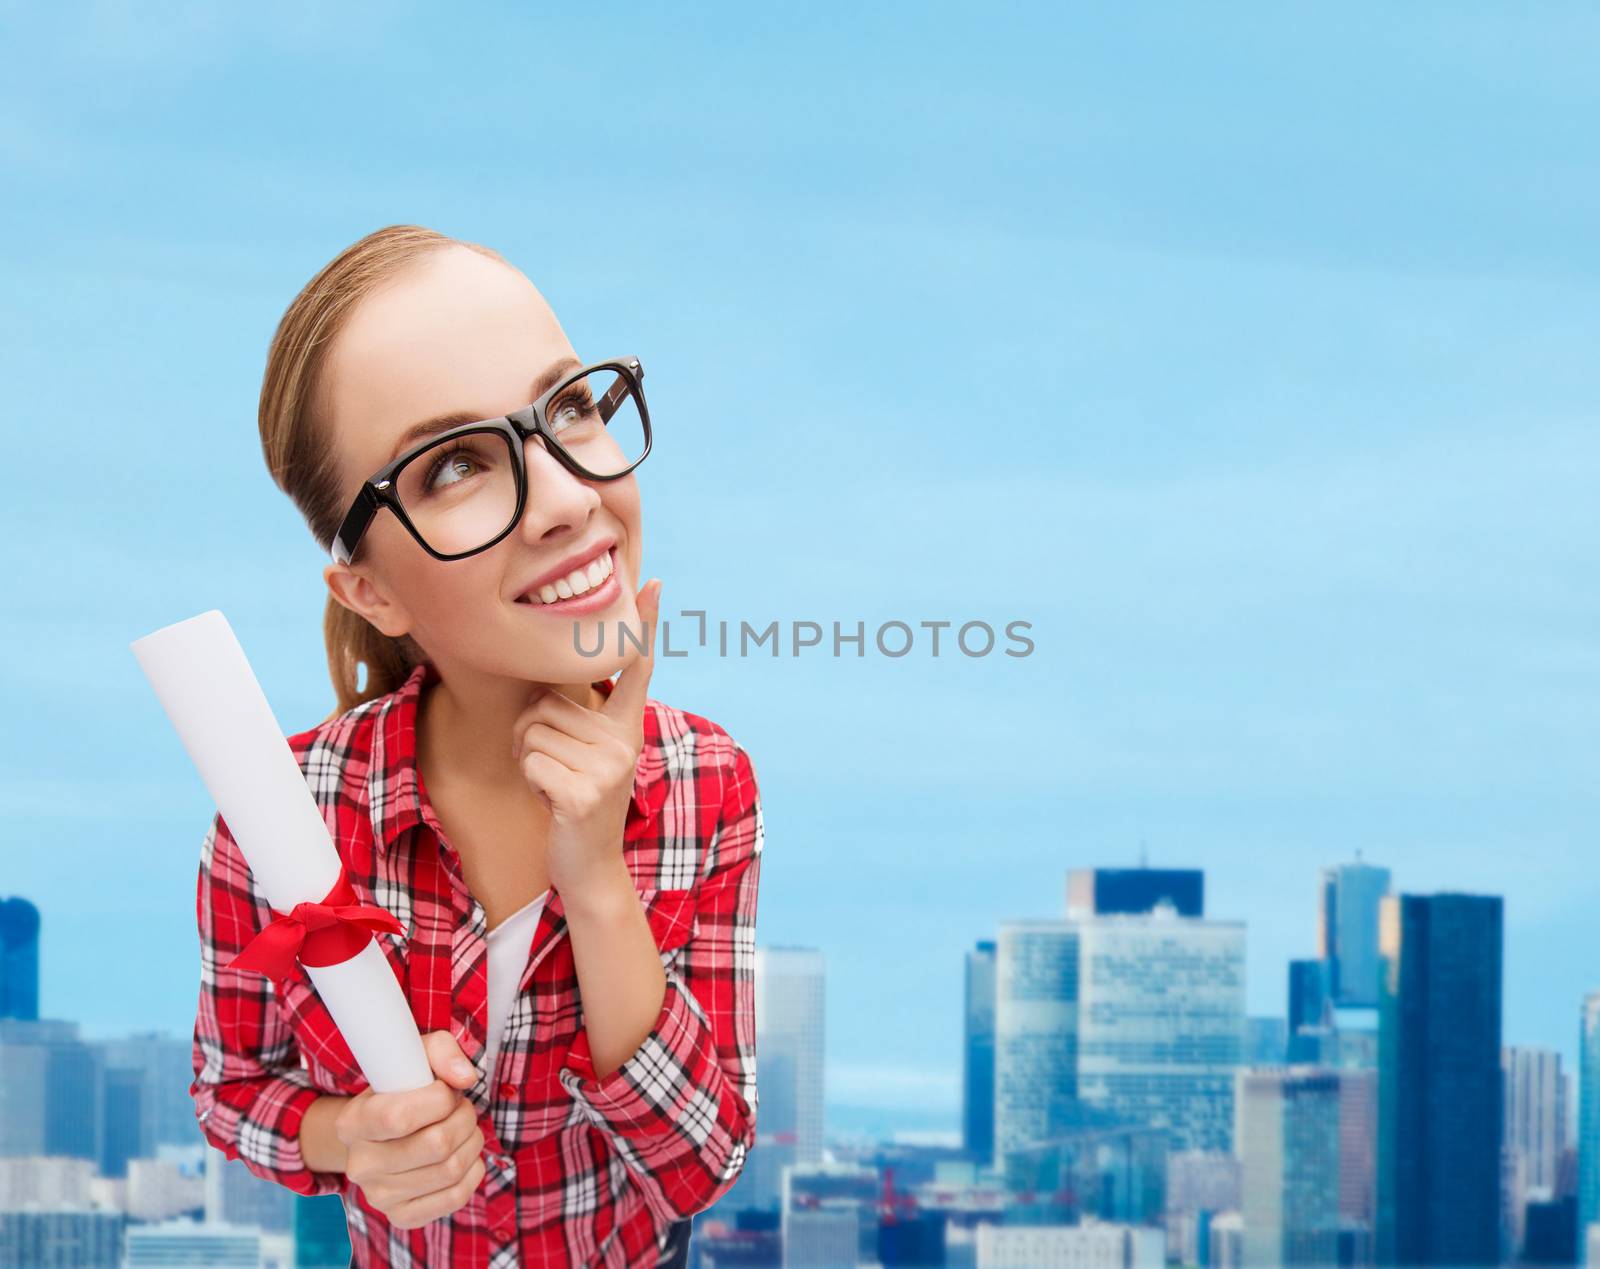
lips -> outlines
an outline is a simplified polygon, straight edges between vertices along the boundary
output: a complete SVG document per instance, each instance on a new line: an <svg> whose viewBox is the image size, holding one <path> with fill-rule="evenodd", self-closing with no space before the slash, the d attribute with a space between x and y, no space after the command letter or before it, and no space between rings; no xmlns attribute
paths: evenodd
<svg viewBox="0 0 1600 1269"><path fill-rule="evenodd" d="M542 606L576 600L605 588L615 573L615 560L611 544L603 544L595 552L559 573L548 574L542 584L531 587L518 597L516 602Z"/></svg>
<svg viewBox="0 0 1600 1269"><path fill-rule="evenodd" d="M581 566L586 567L603 553L615 547L615 536L606 534L570 555L563 561L530 581L518 594L518 598L541 590L545 585L552 584Z"/></svg>

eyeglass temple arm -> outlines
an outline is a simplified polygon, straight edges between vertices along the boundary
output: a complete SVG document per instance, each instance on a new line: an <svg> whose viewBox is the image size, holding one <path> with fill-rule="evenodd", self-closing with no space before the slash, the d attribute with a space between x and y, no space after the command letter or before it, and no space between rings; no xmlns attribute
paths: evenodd
<svg viewBox="0 0 1600 1269"><path fill-rule="evenodd" d="M627 395L631 386L626 376L619 376L616 383L604 395L598 404L602 422L607 422ZM643 371L642 366L636 358L629 357L623 361L642 383Z"/></svg>
<svg viewBox="0 0 1600 1269"><path fill-rule="evenodd" d="M359 539L378 506L378 500L369 485L364 485L336 535L330 553L335 563L348 564L350 557L344 554L343 541Z"/></svg>

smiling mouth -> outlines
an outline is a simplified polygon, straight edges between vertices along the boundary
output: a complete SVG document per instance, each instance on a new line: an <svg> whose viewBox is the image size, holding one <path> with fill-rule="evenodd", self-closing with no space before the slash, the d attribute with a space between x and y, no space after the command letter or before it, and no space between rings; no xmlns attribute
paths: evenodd
<svg viewBox="0 0 1600 1269"><path fill-rule="evenodd" d="M515 602L539 606L577 597L601 586L615 571L614 548L609 548L585 566L575 569L555 581L519 597Z"/></svg>

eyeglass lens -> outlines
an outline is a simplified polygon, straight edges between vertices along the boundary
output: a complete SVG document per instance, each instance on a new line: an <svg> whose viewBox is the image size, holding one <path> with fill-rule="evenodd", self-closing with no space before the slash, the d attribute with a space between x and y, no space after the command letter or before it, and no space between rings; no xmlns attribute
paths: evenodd
<svg viewBox="0 0 1600 1269"><path fill-rule="evenodd" d="M395 492L408 517L431 549L447 556L481 548L507 529L515 516L517 499L515 458L509 442L501 433L485 431L447 439L419 453L395 476ZM546 405L546 418L559 443L579 465L597 478L618 474L637 462L645 450L645 423L629 380L615 369L600 369L574 380Z"/></svg>

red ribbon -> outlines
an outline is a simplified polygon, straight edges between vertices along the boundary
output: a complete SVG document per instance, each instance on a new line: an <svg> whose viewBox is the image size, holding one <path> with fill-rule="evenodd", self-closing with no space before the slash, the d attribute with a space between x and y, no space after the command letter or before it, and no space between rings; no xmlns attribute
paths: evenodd
<svg viewBox="0 0 1600 1269"><path fill-rule="evenodd" d="M342 866L337 879L323 900L300 902L288 913L271 908L275 919L257 933L225 968L263 972L276 980L292 975L296 963L318 967L345 962L361 952L377 930L404 934L404 925L384 908L359 902Z"/></svg>

